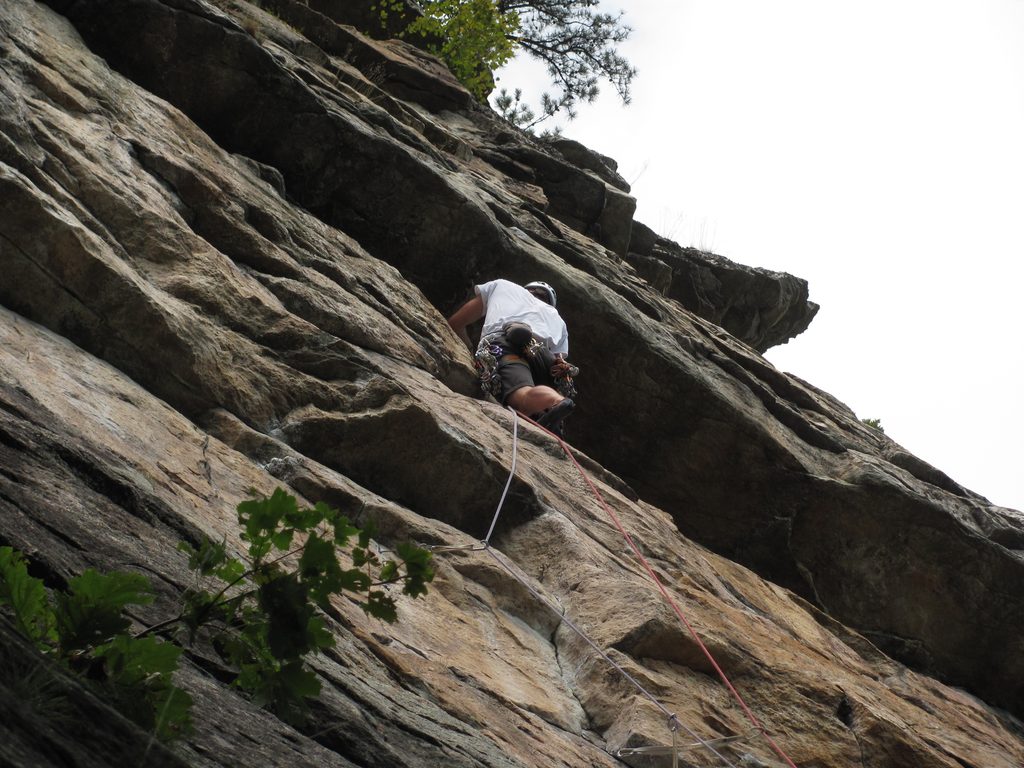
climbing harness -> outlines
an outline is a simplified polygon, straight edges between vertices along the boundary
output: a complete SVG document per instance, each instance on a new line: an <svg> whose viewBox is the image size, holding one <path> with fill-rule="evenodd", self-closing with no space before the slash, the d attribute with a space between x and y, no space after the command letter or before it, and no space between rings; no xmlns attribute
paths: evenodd
<svg viewBox="0 0 1024 768"><path fill-rule="evenodd" d="M529 366L535 377L542 375L547 376L555 362L554 356L547 347L536 338L531 336L530 340L520 348L510 343L504 331L484 335L481 339L474 356L474 365L478 373L480 385L483 392L502 402L501 379L498 373L499 360L508 355L520 355L523 362ZM579 374L579 367L571 366L568 375L553 377L554 388L565 398L575 398L578 394L574 380Z"/></svg>

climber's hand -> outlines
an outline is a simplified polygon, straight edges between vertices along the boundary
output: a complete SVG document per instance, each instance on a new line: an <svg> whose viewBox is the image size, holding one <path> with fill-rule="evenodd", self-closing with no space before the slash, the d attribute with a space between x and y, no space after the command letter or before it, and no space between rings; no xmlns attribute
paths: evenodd
<svg viewBox="0 0 1024 768"><path fill-rule="evenodd" d="M578 368L569 363L567 360L562 359L558 359L550 371L552 378L564 378L568 376L574 376L578 375Z"/></svg>

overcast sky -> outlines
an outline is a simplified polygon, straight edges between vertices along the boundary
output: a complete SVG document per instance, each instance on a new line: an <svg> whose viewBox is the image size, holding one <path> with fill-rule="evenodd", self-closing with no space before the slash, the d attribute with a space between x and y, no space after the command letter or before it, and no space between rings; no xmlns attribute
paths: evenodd
<svg viewBox="0 0 1024 768"><path fill-rule="evenodd" d="M744 264L786 271L808 280L812 299L822 307L808 331L765 355L773 364L831 393L863 417L880 419L888 436L994 503L1024 510L1024 342L1020 339L1024 265L1024 0L774 0L625 0L605 7L624 10L634 33L621 50L640 70L628 108L610 90L563 129L566 135L616 159L638 202L637 219L684 245L697 245ZM544 70L517 61L501 72L499 86L522 86L528 97L544 88Z"/></svg>

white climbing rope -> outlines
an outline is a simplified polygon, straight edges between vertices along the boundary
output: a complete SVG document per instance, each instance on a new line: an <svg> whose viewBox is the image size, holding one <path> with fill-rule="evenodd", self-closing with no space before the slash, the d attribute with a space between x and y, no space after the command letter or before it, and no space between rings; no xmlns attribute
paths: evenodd
<svg viewBox="0 0 1024 768"><path fill-rule="evenodd" d="M512 459L510 472L489 529L483 541L484 546L489 547L489 543L500 515L511 484L516 471L518 447L518 429L519 421L518 414L515 409L509 406L508 409L512 413L513 421L513 430Z"/></svg>
<svg viewBox="0 0 1024 768"><path fill-rule="evenodd" d="M513 424L512 460L509 474L486 536L478 544L459 546L435 546L427 547L432 553L443 553L461 551L480 551L487 550L490 546L490 541L499 518L517 468L518 442L518 433L519 419L518 414L512 407L507 408L512 414Z"/></svg>

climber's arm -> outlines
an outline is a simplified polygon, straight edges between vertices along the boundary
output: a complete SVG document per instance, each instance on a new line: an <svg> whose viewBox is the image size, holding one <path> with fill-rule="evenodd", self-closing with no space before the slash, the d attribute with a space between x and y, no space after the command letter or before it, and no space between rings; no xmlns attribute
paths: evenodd
<svg viewBox="0 0 1024 768"><path fill-rule="evenodd" d="M485 312L484 302L480 295L476 295L460 307L447 321L455 332L472 351L472 344L467 331L467 326L482 318Z"/></svg>

